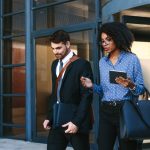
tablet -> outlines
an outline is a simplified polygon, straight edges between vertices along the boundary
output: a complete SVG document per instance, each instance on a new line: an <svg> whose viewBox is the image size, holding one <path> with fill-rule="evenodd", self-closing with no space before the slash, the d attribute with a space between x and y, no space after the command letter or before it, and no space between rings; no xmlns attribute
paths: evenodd
<svg viewBox="0 0 150 150"><path fill-rule="evenodd" d="M111 71L110 69L109 74L110 83L119 84L117 83L116 83L115 79L120 76L124 78L127 78L127 73L122 71L112 70Z"/></svg>

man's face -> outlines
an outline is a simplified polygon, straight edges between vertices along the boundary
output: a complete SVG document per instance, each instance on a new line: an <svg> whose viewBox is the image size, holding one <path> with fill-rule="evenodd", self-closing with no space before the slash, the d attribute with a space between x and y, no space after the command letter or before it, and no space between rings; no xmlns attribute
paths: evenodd
<svg viewBox="0 0 150 150"><path fill-rule="evenodd" d="M64 42L56 43L51 42L51 47L56 58L59 59L63 59L70 51L70 43L68 40L66 44L62 43Z"/></svg>

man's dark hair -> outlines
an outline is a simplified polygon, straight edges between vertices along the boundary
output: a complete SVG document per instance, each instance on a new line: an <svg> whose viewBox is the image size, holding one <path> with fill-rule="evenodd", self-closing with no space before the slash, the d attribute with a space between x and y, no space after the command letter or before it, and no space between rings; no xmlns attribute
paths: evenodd
<svg viewBox="0 0 150 150"><path fill-rule="evenodd" d="M68 33L66 31L62 30L57 30L57 31L53 33L50 37L50 42L57 43L63 42L65 45L67 41L70 41L70 37Z"/></svg>
<svg viewBox="0 0 150 150"><path fill-rule="evenodd" d="M115 22L109 22L111 23L107 23L103 24L100 30L100 34L102 33L106 33L111 39L112 37L112 39L116 45L116 47L120 49L121 50L127 51L131 52L131 47L134 40L134 37L132 33L123 23Z"/></svg>

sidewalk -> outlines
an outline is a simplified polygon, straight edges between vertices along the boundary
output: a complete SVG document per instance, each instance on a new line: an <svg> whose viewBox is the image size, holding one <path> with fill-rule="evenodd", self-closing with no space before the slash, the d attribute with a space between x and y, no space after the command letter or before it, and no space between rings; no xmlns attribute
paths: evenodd
<svg viewBox="0 0 150 150"><path fill-rule="evenodd" d="M20 140L4 139L0 139L0 150L46 150L46 144L36 143L32 142L28 142ZM72 148L68 148L65 150L72 150Z"/></svg>
<svg viewBox="0 0 150 150"><path fill-rule="evenodd" d="M24 141L22 140L18 140L6 139L2 138L4 139L0 139L0 150L46 150L46 144L37 143ZM73 150L73 149L69 147L65 150ZM145 150L150 150L150 148L146 148L148 149L142 149Z"/></svg>

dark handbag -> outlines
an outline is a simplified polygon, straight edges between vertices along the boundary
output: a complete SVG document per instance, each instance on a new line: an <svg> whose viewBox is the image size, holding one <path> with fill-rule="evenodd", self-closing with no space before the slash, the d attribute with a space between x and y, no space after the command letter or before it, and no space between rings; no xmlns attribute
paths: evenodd
<svg viewBox="0 0 150 150"><path fill-rule="evenodd" d="M77 106L74 104L68 104L60 102L59 103L55 103L53 106L53 126L54 128L59 127L60 127L64 124L67 123L72 120L75 115L75 114L77 110Z"/></svg>
<svg viewBox="0 0 150 150"><path fill-rule="evenodd" d="M131 101L125 101L125 102L121 110L120 115L120 138L125 139L150 139L150 101L148 100L133 101L135 100Z"/></svg>

